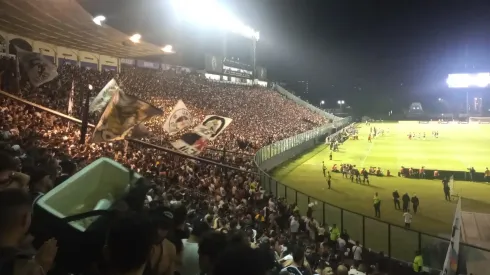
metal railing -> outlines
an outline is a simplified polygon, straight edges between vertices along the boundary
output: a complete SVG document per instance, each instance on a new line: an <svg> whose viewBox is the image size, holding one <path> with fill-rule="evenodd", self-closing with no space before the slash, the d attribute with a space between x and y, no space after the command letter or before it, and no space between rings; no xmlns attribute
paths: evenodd
<svg viewBox="0 0 490 275"><path fill-rule="evenodd" d="M434 271L440 270L443 265L450 240L446 238L435 236L395 225L336 206L322 200L301 192L276 180L269 175L268 171L318 145L327 135L331 133L333 128L345 126L350 122L350 118L346 118L331 126L324 126L277 142L262 148L256 153L254 160L258 169L261 183L264 189L271 192L276 197L281 197L286 199L288 203L296 203L302 214L307 212L309 202L318 201L313 212L313 218L327 225L335 224L342 229L346 229L352 241L359 241L365 247L377 252L383 252L391 258L407 262L413 262L416 250L421 251L424 261L424 265ZM468 249L475 250L479 253L489 254L485 249L463 244Z"/></svg>

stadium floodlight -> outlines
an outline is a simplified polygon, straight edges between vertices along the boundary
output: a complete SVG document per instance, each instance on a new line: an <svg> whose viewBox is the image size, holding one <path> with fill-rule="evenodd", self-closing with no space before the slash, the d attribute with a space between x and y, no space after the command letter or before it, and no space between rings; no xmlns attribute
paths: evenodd
<svg viewBox="0 0 490 275"><path fill-rule="evenodd" d="M439 103L440 102L444 100L442 98L438 98Z"/></svg>
<svg viewBox="0 0 490 275"><path fill-rule="evenodd" d="M344 100L340 100L337 102L339 105L343 105L345 103Z"/></svg>
<svg viewBox="0 0 490 275"><path fill-rule="evenodd" d="M99 15L95 17L94 16L93 21L96 25L100 26L102 25L102 21L103 23L106 19L106 17L102 15Z"/></svg>
<svg viewBox="0 0 490 275"><path fill-rule="evenodd" d="M490 86L490 73L486 72L485 73L467 74L449 74L446 82L449 88L464 88L475 87L484 88Z"/></svg>
<svg viewBox="0 0 490 275"><path fill-rule="evenodd" d="M321 100L320 105L326 104L325 103L325 101L323 100Z"/></svg>
<svg viewBox="0 0 490 275"><path fill-rule="evenodd" d="M167 45L162 48L161 49L163 52L168 53L174 53L173 48L173 46L171 45Z"/></svg>
<svg viewBox="0 0 490 275"><path fill-rule="evenodd" d="M177 15L182 19L188 22L199 26L203 26L221 29L236 33L250 39L258 41L260 37L260 33L252 28L244 24L230 12L215 0L173 0L172 5Z"/></svg>
<svg viewBox="0 0 490 275"><path fill-rule="evenodd" d="M139 43L141 38L141 35L137 33L133 35L128 39L134 43Z"/></svg>

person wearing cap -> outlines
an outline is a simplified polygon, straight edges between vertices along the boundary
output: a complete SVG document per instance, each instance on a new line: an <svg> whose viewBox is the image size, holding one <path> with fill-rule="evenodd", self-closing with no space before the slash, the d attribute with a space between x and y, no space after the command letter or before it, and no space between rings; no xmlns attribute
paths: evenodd
<svg viewBox="0 0 490 275"><path fill-rule="evenodd" d="M195 275L200 273L199 262L198 245L200 241L203 234L210 231L211 229L207 223L201 220L196 220L192 225L192 230L188 239L182 239L184 248L182 255L182 264L179 269L180 275Z"/></svg>
<svg viewBox="0 0 490 275"><path fill-rule="evenodd" d="M153 224L157 227L159 240L157 242L152 248L149 260L145 268L145 274L152 274L173 275L175 270L175 264L177 261L177 255L176 246L169 240L167 238L169 231L173 229L173 214L170 208L162 206L151 210L150 215L152 218Z"/></svg>

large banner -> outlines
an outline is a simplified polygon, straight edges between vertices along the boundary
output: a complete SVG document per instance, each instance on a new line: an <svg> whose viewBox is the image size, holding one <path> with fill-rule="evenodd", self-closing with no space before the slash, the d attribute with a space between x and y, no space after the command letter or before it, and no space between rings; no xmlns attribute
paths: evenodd
<svg viewBox="0 0 490 275"><path fill-rule="evenodd" d="M205 59L205 68L206 72L223 73L223 59L222 57L206 54Z"/></svg>
<svg viewBox="0 0 490 275"><path fill-rule="evenodd" d="M152 62L141 60L137 60L136 63L137 66L143 68L159 69L160 68L160 64L158 63Z"/></svg>
<svg viewBox="0 0 490 275"><path fill-rule="evenodd" d="M57 69L56 65L51 61L41 54L27 51L21 49L16 46L18 60L26 72L30 81L33 86L37 87L52 80L58 76Z"/></svg>
<svg viewBox="0 0 490 275"><path fill-rule="evenodd" d="M181 138L171 143L173 147L182 152L186 154L193 155L197 155L205 149L209 141L217 138L229 125L233 119L214 115L209 115L200 123L200 125L196 126L192 132L184 134Z"/></svg>
<svg viewBox="0 0 490 275"><path fill-rule="evenodd" d="M104 142L124 139L128 134L132 128L156 115L162 115L163 111L133 96L127 95L120 90L118 90L113 96L101 117L94 131L91 142Z"/></svg>
<svg viewBox="0 0 490 275"><path fill-rule="evenodd" d="M89 112L92 113L97 111L101 111L107 104L116 92L121 90L117 83L116 82L114 78L107 83L104 87L92 101L89 107Z"/></svg>
<svg viewBox="0 0 490 275"><path fill-rule="evenodd" d="M256 66L256 78L260 80L267 81L267 72L266 68L258 66Z"/></svg>
<svg viewBox="0 0 490 275"><path fill-rule="evenodd" d="M165 131L171 135L175 134L180 131L186 128L191 126L192 121L192 117L190 113L182 100L179 100L168 117L164 123L163 127L164 131Z"/></svg>
<svg viewBox="0 0 490 275"><path fill-rule="evenodd" d="M232 121L232 119L230 118L214 115L209 115L205 117L205 119L199 125L194 128L194 132L197 132L204 136L209 140L213 140L217 138L229 125Z"/></svg>

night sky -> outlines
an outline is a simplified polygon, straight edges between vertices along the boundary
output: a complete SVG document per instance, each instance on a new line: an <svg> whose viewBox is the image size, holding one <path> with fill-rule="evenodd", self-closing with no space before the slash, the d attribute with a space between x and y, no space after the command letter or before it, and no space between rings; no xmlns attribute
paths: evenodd
<svg viewBox="0 0 490 275"><path fill-rule="evenodd" d="M397 113L414 101L418 101L428 108L437 108L437 97L445 97L452 105L463 99L461 91L449 91L445 86L445 79L448 73L490 71L490 1L416 0L339 0L333 1L301 0L222 0L224 4L245 23L260 31L261 37L257 47L257 64L266 66L269 80L291 82L305 79L310 82L308 99L315 104L325 99L327 107L335 107L337 100L342 99L358 113L387 112L392 109ZM179 24L166 0L107 0L103 1L89 0L79 0L90 13L101 13L109 17L106 23L127 33L140 32L144 40L157 44L173 44L184 56L181 62L191 65L203 60L204 53L219 53L222 46L222 34ZM228 42L238 51L247 52L247 41L238 39ZM478 90L471 93L482 96L489 91Z"/></svg>

